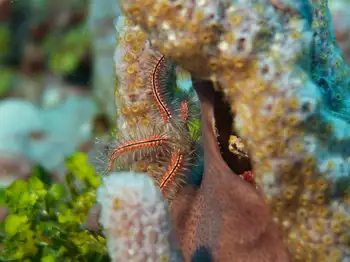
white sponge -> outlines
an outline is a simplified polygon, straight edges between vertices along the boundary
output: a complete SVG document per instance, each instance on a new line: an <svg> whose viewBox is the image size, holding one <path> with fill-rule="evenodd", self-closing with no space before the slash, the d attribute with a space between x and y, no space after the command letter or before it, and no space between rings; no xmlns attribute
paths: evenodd
<svg viewBox="0 0 350 262"><path fill-rule="evenodd" d="M171 228L168 215L168 207L159 190L156 186L151 178L144 174L130 172L120 173L113 173L103 179L103 186L98 190L97 201L102 207L100 218L100 222L104 229L107 240L108 250L112 261L132 261L152 262L179 261L172 245L174 244L171 239Z"/></svg>

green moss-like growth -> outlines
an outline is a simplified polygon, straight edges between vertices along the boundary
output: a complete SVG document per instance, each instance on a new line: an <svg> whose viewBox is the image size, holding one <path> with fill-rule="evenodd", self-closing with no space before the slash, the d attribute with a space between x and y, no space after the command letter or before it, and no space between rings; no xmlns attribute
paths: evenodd
<svg viewBox="0 0 350 262"><path fill-rule="evenodd" d="M64 184L57 184L46 181L36 172L28 181L18 180L12 183L5 191L5 202L10 212L3 224L2 233L3 241L3 249L0 256L0 261L35 261L41 262L68 261L109 261L105 240L100 231L92 232L83 227L90 208L94 206L96 198L96 190L100 183L100 177L95 174L94 169L88 164L86 154L78 153L67 160L67 173Z"/></svg>

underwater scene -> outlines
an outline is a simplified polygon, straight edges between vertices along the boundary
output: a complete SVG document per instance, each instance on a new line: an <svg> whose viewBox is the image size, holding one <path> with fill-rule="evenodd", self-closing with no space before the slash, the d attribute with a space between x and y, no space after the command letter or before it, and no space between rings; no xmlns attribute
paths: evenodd
<svg viewBox="0 0 350 262"><path fill-rule="evenodd" d="M0 262L350 262L350 0L0 0Z"/></svg>

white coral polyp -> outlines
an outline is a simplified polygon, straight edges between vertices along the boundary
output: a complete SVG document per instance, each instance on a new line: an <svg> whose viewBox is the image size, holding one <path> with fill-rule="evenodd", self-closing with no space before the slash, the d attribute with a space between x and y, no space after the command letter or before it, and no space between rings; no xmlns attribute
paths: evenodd
<svg viewBox="0 0 350 262"><path fill-rule="evenodd" d="M108 250L112 261L174 261L171 257L170 233L171 229L167 211L167 204L163 199L161 193L156 186L151 178L144 174L140 174L131 172L113 173L103 179L103 184L98 191L97 201L102 207L100 218L100 223L104 228L107 239Z"/></svg>

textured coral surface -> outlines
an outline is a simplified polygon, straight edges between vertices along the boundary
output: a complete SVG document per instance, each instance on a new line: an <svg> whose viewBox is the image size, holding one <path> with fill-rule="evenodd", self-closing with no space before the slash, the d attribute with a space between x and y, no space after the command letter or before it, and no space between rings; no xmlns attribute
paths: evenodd
<svg viewBox="0 0 350 262"><path fill-rule="evenodd" d="M174 200L171 207L180 244L186 261L190 261L192 254L203 245L211 251L215 261L274 261L289 261L272 222L272 217L279 228L293 261L347 261L350 255L349 244L349 181L350 177L349 126L350 73L334 39L327 2L323 0L303 1L258 0L214 1L122 0L120 5L124 13L148 40L148 47L175 62L198 78L211 81L217 92L222 92L234 118L234 129L247 147L259 189L246 183L235 176L221 157L217 144L214 122L213 102L204 95L211 90L205 82L194 88L201 97L202 128L204 151L204 174L199 190L188 186L173 196ZM150 91L142 84L140 94ZM157 100L158 108L162 103ZM269 209L263 199L267 201Z"/></svg>

